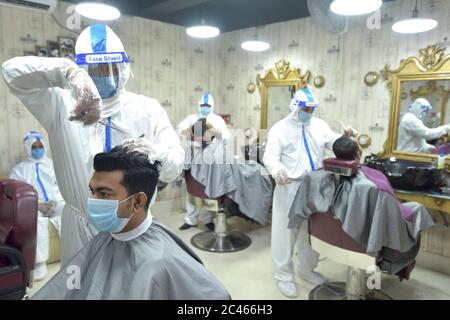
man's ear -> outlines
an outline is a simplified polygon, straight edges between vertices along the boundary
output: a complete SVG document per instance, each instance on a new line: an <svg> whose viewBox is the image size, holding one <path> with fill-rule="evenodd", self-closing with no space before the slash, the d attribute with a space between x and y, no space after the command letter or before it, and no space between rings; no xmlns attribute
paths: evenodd
<svg viewBox="0 0 450 320"><path fill-rule="evenodd" d="M139 209L144 208L147 202L148 198L145 192L140 192L136 194L134 207L137 209Z"/></svg>

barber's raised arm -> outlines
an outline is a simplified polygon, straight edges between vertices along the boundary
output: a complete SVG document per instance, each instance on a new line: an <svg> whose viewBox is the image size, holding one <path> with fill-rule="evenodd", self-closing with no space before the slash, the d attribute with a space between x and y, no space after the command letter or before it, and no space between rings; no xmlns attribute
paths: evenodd
<svg viewBox="0 0 450 320"><path fill-rule="evenodd" d="M12 94L19 98L22 102L39 121L47 128L52 123L51 115L56 114L58 90L65 87L65 80L64 69L70 66L77 66L68 59L60 58L26 57L17 57L6 61L2 65L2 74L4 79Z"/></svg>
<svg viewBox="0 0 450 320"><path fill-rule="evenodd" d="M412 121L408 123L407 124L407 129L410 133L412 135L416 137L421 138L428 140L438 139L439 138L449 133L450 129L450 125L446 125L440 126L436 128L428 128L428 127L424 125L422 121L418 119L415 120L417 121Z"/></svg>
<svg viewBox="0 0 450 320"><path fill-rule="evenodd" d="M6 61L2 65L2 71L3 77L12 94L18 97L36 118L47 128L53 122L54 118L59 112L58 108L67 107L64 103L61 90L65 89L70 90L74 99L78 102L72 106L78 115L82 110L84 114L76 119L88 124L98 121L100 97L96 88L86 71L82 70L72 61L68 59L62 58L28 57L17 57Z"/></svg>
<svg viewBox="0 0 450 320"><path fill-rule="evenodd" d="M185 153L180 143L179 137L177 135L170 122L166 112L160 105L159 108L159 116L155 128L153 143L152 145L161 156L162 167L161 167L159 179L164 182L170 182L176 179L180 175L183 168Z"/></svg>
<svg viewBox="0 0 450 320"><path fill-rule="evenodd" d="M332 147L335 141L343 135L335 132L324 122L324 126L325 142L325 146L327 149L332 151Z"/></svg>

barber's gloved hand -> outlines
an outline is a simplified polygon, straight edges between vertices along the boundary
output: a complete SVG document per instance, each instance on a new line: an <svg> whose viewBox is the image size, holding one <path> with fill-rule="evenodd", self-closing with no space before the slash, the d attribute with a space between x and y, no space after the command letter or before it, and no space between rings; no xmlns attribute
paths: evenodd
<svg viewBox="0 0 450 320"><path fill-rule="evenodd" d="M276 174L274 178L277 184L283 185L292 183L292 180L289 178L287 173L286 170L282 169L280 169Z"/></svg>
<svg viewBox="0 0 450 320"><path fill-rule="evenodd" d="M45 217L49 217L54 212L54 208L52 208L52 205L48 202L40 202L38 205L38 209L42 214Z"/></svg>
<svg viewBox="0 0 450 320"><path fill-rule="evenodd" d="M450 133L450 125L445 125L446 135L449 135Z"/></svg>
<svg viewBox="0 0 450 320"><path fill-rule="evenodd" d="M71 91L72 95L77 102L71 113L70 121L77 121L81 122L85 125L89 125L97 122L100 118L100 112L101 98L94 83L88 74L84 69L73 67L69 67L65 72L67 88Z"/></svg>
<svg viewBox="0 0 450 320"><path fill-rule="evenodd" d="M181 135L187 139L188 140L190 140L192 135L191 131L190 129L186 129L181 131Z"/></svg>
<svg viewBox="0 0 450 320"><path fill-rule="evenodd" d="M357 137L358 133L356 129L355 129L349 125L350 126L347 126L344 130L344 134L347 135L354 137Z"/></svg>

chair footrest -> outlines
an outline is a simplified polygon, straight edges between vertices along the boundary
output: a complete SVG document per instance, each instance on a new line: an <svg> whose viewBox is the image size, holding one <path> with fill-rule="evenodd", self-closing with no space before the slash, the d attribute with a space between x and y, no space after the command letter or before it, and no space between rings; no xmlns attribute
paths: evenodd
<svg viewBox="0 0 450 320"><path fill-rule="evenodd" d="M229 252L233 252L245 249L251 244L251 240L248 236L237 231L228 231L223 233L219 233L212 231L202 232L197 234L192 237L191 242L193 246L199 249L212 252L217 252L222 253Z"/></svg>

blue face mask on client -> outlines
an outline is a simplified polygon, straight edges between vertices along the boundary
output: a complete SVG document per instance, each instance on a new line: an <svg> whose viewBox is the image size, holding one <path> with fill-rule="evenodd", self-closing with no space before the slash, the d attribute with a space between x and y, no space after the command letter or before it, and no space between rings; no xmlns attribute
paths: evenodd
<svg viewBox="0 0 450 320"><path fill-rule="evenodd" d="M114 77L98 76L91 76L92 79L97 88L102 99L107 99L113 97L117 92L118 85L119 81L119 76L117 75L112 76Z"/></svg>
<svg viewBox="0 0 450 320"><path fill-rule="evenodd" d="M119 204L126 201L135 195L132 195L119 202L119 200L111 200L88 198L87 211L89 222L91 222L98 231L109 232L117 233L123 230L130 220L133 215L127 218L120 218L118 215L118 210Z"/></svg>

